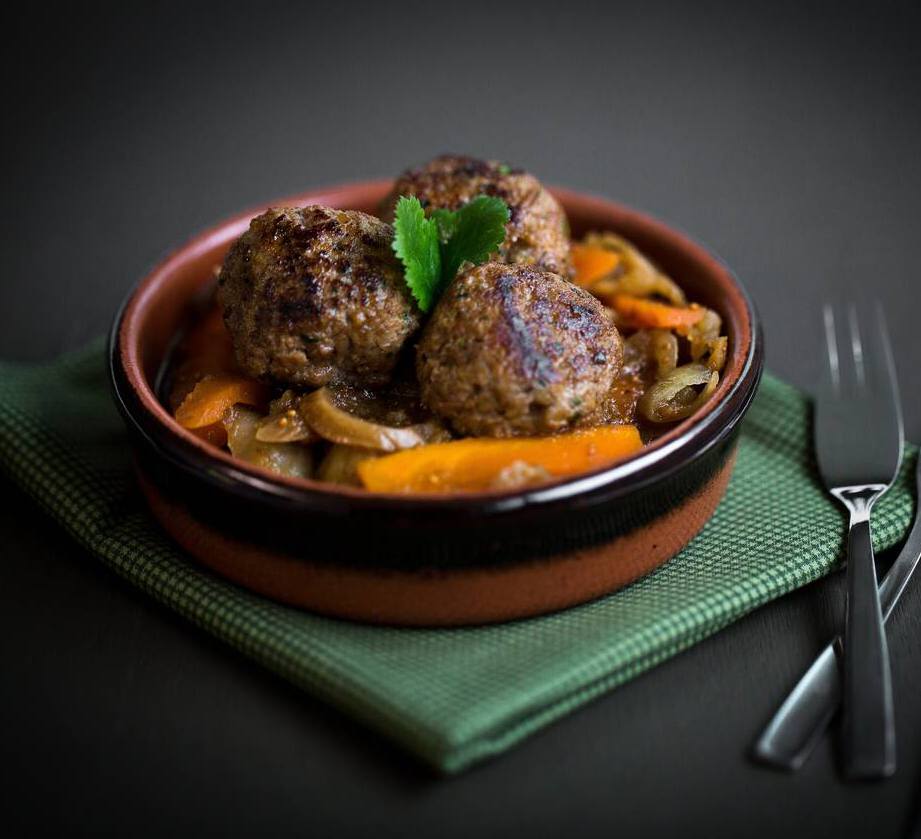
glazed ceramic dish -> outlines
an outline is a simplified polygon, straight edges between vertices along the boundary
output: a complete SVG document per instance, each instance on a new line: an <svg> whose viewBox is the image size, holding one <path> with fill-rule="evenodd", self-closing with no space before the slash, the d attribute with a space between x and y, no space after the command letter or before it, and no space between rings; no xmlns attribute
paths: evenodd
<svg viewBox="0 0 921 839"><path fill-rule="evenodd" d="M719 388L701 409L631 457L600 470L523 489L440 495L371 493L357 488L283 477L235 459L181 427L162 404L158 389L173 346L214 284L214 268L262 207L242 214L199 235L164 260L132 291L116 318L110 339L110 365L115 397L131 433L140 485L155 517L182 547L212 570L261 595L322 613L361 621L405 625L455 625L501 621L555 611L605 594L642 577L672 557L697 534L721 500L731 474L739 425L755 393L762 370L762 336L751 301L725 265L694 242L660 222L609 201L555 189L576 236L590 229L610 230L628 239L684 287L690 297L721 314L730 345ZM371 182L306 193L265 206L322 205L373 212L391 187L391 182Z"/></svg>

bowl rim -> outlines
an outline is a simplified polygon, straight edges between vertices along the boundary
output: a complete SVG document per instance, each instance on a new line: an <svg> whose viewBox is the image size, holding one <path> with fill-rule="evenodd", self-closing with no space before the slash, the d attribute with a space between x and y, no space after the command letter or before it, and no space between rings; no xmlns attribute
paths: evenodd
<svg viewBox="0 0 921 839"><path fill-rule="evenodd" d="M346 183L317 188L259 204L212 225L169 252L129 290L113 318L107 351L110 381L117 406L129 425L156 453L184 471L193 472L207 482L255 499L335 513L374 509L389 512L462 512L478 515L567 503L604 491L606 497L616 498L664 478L726 439L740 422L757 390L763 367L763 336L759 316L747 290L723 260L672 224L608 199L588 193L550 186L550 190L564 205L579 204L582 211L620 215L645 228L653 236L723 273L742 305L741 312L748 329L748 341L741 354L734 341L727 368L734 374L722 378L713 397L697 412L630 457L598 469L523 489L446 493L374 493L363 489L283 476L237 460L181 427L158 399L155 386L143 373L137 342L138 315L168 277L188 261L240 235L254 216L273 206L301 206L311 203L346 206L356 203L367 204L369 194L385 195L394 181L390 179Z"/></svg>

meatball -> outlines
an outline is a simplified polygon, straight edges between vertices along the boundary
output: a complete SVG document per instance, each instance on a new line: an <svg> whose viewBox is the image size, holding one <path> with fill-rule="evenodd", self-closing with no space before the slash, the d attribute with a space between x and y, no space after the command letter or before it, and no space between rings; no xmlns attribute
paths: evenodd
<svg viewBox="0 0 921 839"><path fill-rule="evenodd" d="M361 212L310 206L302 208L275 208L257 217L228 253L219 277L219 297L240 368L247 374L281 384L296 386L317 386L336 381L350 381L372 386L388 381L406 340L419 329L421 315L404 282L402 268L391 248L392 226Z"/></svg>
<svg viewBox="0 0 921 839"><path fill-rule="evenodd" d="M531 265L569 277L571 273L569 227L564 211L556 200L533 175L494 161L483 161L469 157L444 155L437 158L419 168L406 171L396 182L391 193L381 207L381 218L392 220L396 202L401 195L417 196L424 208L455 210L481 194L499 197L510 207L510 219L506 227L506 237L499 250L497 258L501 262Z"/></svg>
<svg viewBox="0 0 921 839"><path fill-rule="evenodd" d="M557 275L521 265L506 265L492 262L460 272L443 294L424 330L417 349L416 366L423 402L461 434L498 437L553 434L591 421L603 407L623 358L622 339L596 298Z"/></svg>

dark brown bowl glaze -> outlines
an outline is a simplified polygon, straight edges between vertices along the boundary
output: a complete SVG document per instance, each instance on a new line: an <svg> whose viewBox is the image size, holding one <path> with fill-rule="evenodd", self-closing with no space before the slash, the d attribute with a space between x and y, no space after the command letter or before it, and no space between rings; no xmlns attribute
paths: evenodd
<svg viewBox="0 0 921 839"><path fill-rule="evenodd" d="M411 625L451 625L499 621L543 613L585 601L622 587L664 563L696 535L720 501L731 473L739 424L755 393L763 365L762 337L751 300L723 263L686 237L660 222L608 201L563 190L552 190L564 206L576 237L589 229L610 229L628 238L677 280L690 297L722 314L729 337L729 354L720 386L704 408L629 459L597 471L523 490L445 495L387 495L311 481L283 478L232 458L178 426L157 397L157 385L176 336L182 333L229 245L265 207L254 208L201 234L166 258L132 291L113 323L109 353L114 394L131 434L141 486L154 514L176 541L204 564L244 586L278 600L332 615L365 621ZM273 202L270 206L320 204L372 212L392 184L381 181L314 191Z"/></svg>

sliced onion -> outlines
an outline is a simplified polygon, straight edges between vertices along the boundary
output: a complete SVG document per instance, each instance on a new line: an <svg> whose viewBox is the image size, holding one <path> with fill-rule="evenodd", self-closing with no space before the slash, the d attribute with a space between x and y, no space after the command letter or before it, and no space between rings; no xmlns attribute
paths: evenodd
<svg viewBox="0 0 921 839"><path fill-rule="evenodd" d="M678 357L678 341L676 335L670 331L661 329L639 330L626 339L627 349L639 353L643 359L645 368L650 364L655 364L655 374L657 379L663 379L676 369Z"/></svg>
<svg viewBox="0 0 921 839"><path fill-rule="evenodd" d="M708 347L708 354L706 363L709 369L716 371L721 371L725 364L727 355L728 343L727 337L723 336L711 341Z"/></svg>
<svg viewBox="0 0 921 839"><path fill-rule="evenodd" d="M710 397L719 381L719 373L711 370L703 364L693 363L677 368L665 378L657 382L644 393L637 406L640 413L648 421L656 424L676 422L691 415ZM700 392L694 389L702 385L704 389Z"/></svg>
<svg viewBox="0 0 921 839"><path fill-rule="evenodd" d="M316 440L317 436L307 424L297 409L301 396L291 390L286 390L280 398L270 403L270 414L261 421L256 432L256 439L262 442L278 443L309 442Z"/></svg>
<svg viewBox="0 0 921 839"><path fill-rule="evenodd" d="M719 336L722 323L720 316L714 310L703 308L704 316L687 331L687 338L690 344L691 356L693 360L698 361L708 352L712 344Z"/></svg>
<svg viewBox="0 0 921 839"><path fill-rule="evenodd" d="M687 302L683 291L677 284L659 270L629 241L611 232L594 232L587 235L584 240L585 244L613 251L622 258L615 276L603 278L591 286L591 291L603 297L621 293L641 297L658 295L674 305L684 306Z"/></svg>
<svg viewBox="0 0 921 839"><path fill-rule="evenodd" d="M492 489L503 490L517 489L550 480L552 476L547 469L539 465L530 464L521 460L517 460L500 470L490 485Z"/></svg>
<svg viewBox="0 0 921 839"><path fill-rule="evenodd" d="M263 417L258 412L235 405L224 417L223 423L227 431L229 448L234 457L289 477L310 477L312 470L312 456L310 448L306 446L281 443L263 442L257 439L257 432Z"/></svg>
<svg viewBox="0 0 921 839"><path fill-rule="evenodd" d="M357 470L358 464L368 459L380 457L384 453L377 451L351 446L335 444L329 450L317 469L317 477L320 481L356 486L360 486L361 482Z"/></svg>
<svg viewBox="0 0 921 839"><path fill-rule="evenodd" d="M390 452L413 447L447 437L442 425L433 420L404 426L385 425L359 416L357 411L363 398L373 403L373 397L364 397L357 391L335 391L329 387L324 387L302 398L299 405L299 412L309 427L324 439L334 443L386 452ZM347 410L339 406L344 403L355 410Z"/></svg>

